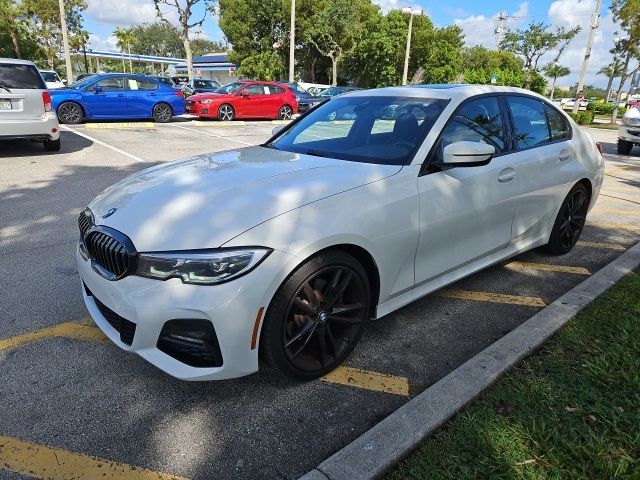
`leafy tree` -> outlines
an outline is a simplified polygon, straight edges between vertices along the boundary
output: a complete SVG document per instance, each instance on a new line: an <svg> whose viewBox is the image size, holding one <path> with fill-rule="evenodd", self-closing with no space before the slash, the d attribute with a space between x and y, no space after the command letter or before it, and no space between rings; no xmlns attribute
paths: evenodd
<svg viewBox="0 0 640 480"><path fill-rule="evenodd" d="M550 93L550 99L553 100L555 91L557 78L561 78L566 76L571 73L569 68L554 62L551 62L543 67L543 71L547 77L552 78L552 85Z"/></svg>
<svg viewBox="0 0 640 480"><path fill-rule="evenodd" d="M127 51L129 56L129 60L130 72L133 73L133 70L131 56L131 44L134 40L134 36L131 28L126 28L116 27L113 33L116 38L116 46L124 53L125 47ZM122 58L123 71L126 72L125 62L124 55Z"/></svg>
<svg viewBox="0 0 640 480"><path fill-rule="evenodd" d="M521 57L524 61L524 67L525 71L524 80L524 88L530 88L533 77L533 73L539 73L538 66L540 58L548 52L559 47L560 53L568 45L580 30L579 26L569 29L562 27L557 27L552 31L550 26L543 23L532 22L526 30L507 31L500 45L501 49L511 52Z"/></svg>
<svg viewBox="0 0 640 480"><path fill-rule="evenodd" d="M228 45L222 42L207 40L209 39L197 38L191 40L191 47L193 56L195 57L204 55L208 53L219 52L225 52L229 49Z"/></svg>
<svg viewBox="0 0 640 480"><path fill-rule="evenodd" d="M137 25L131 27L130 31L132 36L130 43L131 48L136 54L162 56L182 58L185 56L184 46L178 30L175 26L165 22L159 21L152 23L145 23Z"/></svg>
<svg viewBox="0 0 640 480"><path fill-rule="evenodd" d="M613 62L608 65L601 68L597 73L604 75L608 78L608 82L605 97L605 101L609 100L614 79L619 77L623 72L622 68L623 64L616 57Z"/></svg>
<svg viewBox="0 0 640 480"><path fill-rule="evenodd" d="M191 29L202 25L205 21L207 12L214 6L214 0L154 0L154 4L159 18L167 24L172 24L166 17L161 7L167 7L177 13L179 25L177 30L182 41L186 55L187 68L189 79L193 80L193 68L191 42L189 35ZM203 3L205 7L204 11L205 13L200 19L193 19L193 7L199 3Z"/></svg>
<svg viewBox="0 0 640 480"><path fill-rule="evenodd" d="M490 84L494 75L495 75L497 85L522 86L524 78L523 68L524 62L511 52L490 50L482 46L476 46L469 48L464 48L461 53L462 59L462 76L461 80L466 83L479 84Z"/></svg>

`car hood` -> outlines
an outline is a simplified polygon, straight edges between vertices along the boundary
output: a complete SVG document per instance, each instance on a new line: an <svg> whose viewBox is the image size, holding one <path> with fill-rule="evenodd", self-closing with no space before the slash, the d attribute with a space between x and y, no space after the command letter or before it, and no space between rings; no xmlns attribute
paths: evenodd
<svg viewBox="0 0 640 480"><path fill-rule="evenodd" d="M110 187L93 200L89 206L94 215L96 224L109 226L129 236L139 251L187 250L218 247L256 225L315 201L391 176L400 170L402 166L367 164L292 153L257 146L214 154L208 154L164 164L141 171Z"/></svg>

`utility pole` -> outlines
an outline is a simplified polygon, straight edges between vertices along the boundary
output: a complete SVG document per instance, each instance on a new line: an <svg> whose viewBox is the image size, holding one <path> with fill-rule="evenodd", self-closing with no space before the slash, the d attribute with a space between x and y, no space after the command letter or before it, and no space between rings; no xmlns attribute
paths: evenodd
<svg viewBox="0 0 640 480"><path fill-rule="evenodd" d="M498 14L497 25L494 31L495 38L496 42L496 49L500 51L500 45L504 36L505 28L505 24L507 17L506 12L502 11Z"/></svg>
<svg viewBox="0 0 640 480"><path fill-rule="evenodd" d="M289 76L288 81L293 84L294 81L294 65L295 43L295 0L291 0L290 40L289 51Z"/></svg>
<svg viewBox="0 0 640 480"><path fill-rule="evenodd" d="M63 42L64 53L67 76L67 84L73 83L73 74L71 62L69 45L68 40L68 36L65 13L64 4L64 0L59 0L60 19Z"/></svg>
<svg viewBox="0 0 640 480"><path fill-rule="evenodd" d="M402 9L402 12L410 16L408 28L407 42L406 47L404 65L402 81L402 85L407 85L408 75L408 67L409 61L412 30L413 17L417 16L422 14L422 10L418 9L412 9L407 7Z"/></svg>
<svg viewBox="0 0 640 480"><path fill-rule="evenodd" d="M575 99L572 111L575 113L578 111L580 105L579 98L580 92L582 92L584 88L584 80L588 66L590 57L594 34L599 25L601 4L601 0L597 0L595 11L592 17L591 28L588 39L583 63L580 75Z"/></svg>

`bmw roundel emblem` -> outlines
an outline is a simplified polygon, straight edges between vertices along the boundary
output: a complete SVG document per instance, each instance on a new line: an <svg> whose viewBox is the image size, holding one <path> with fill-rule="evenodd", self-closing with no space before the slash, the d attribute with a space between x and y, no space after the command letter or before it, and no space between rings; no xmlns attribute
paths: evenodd
<svg viewBox="0 0 640 480"><path fill-rule="evenodd" d="M110 208L102 217L103 219L109 217L114 214L117 210L117 208L113 207L114 208Z"/></svg>

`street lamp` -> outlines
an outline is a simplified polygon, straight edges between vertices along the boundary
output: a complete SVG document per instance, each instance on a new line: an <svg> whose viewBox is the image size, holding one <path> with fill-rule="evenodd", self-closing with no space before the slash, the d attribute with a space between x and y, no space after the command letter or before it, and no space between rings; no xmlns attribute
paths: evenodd
<svg viewBox="0 0 640 480"><path fill-rule="evenodd" d="M402 80L402 85L407 85L408 68L410 49L413 17L422 15L422 9L414 9L407 7L402 9L402 13L410 15L408 30L406 49L405 56L403 75Z"/></svg>

